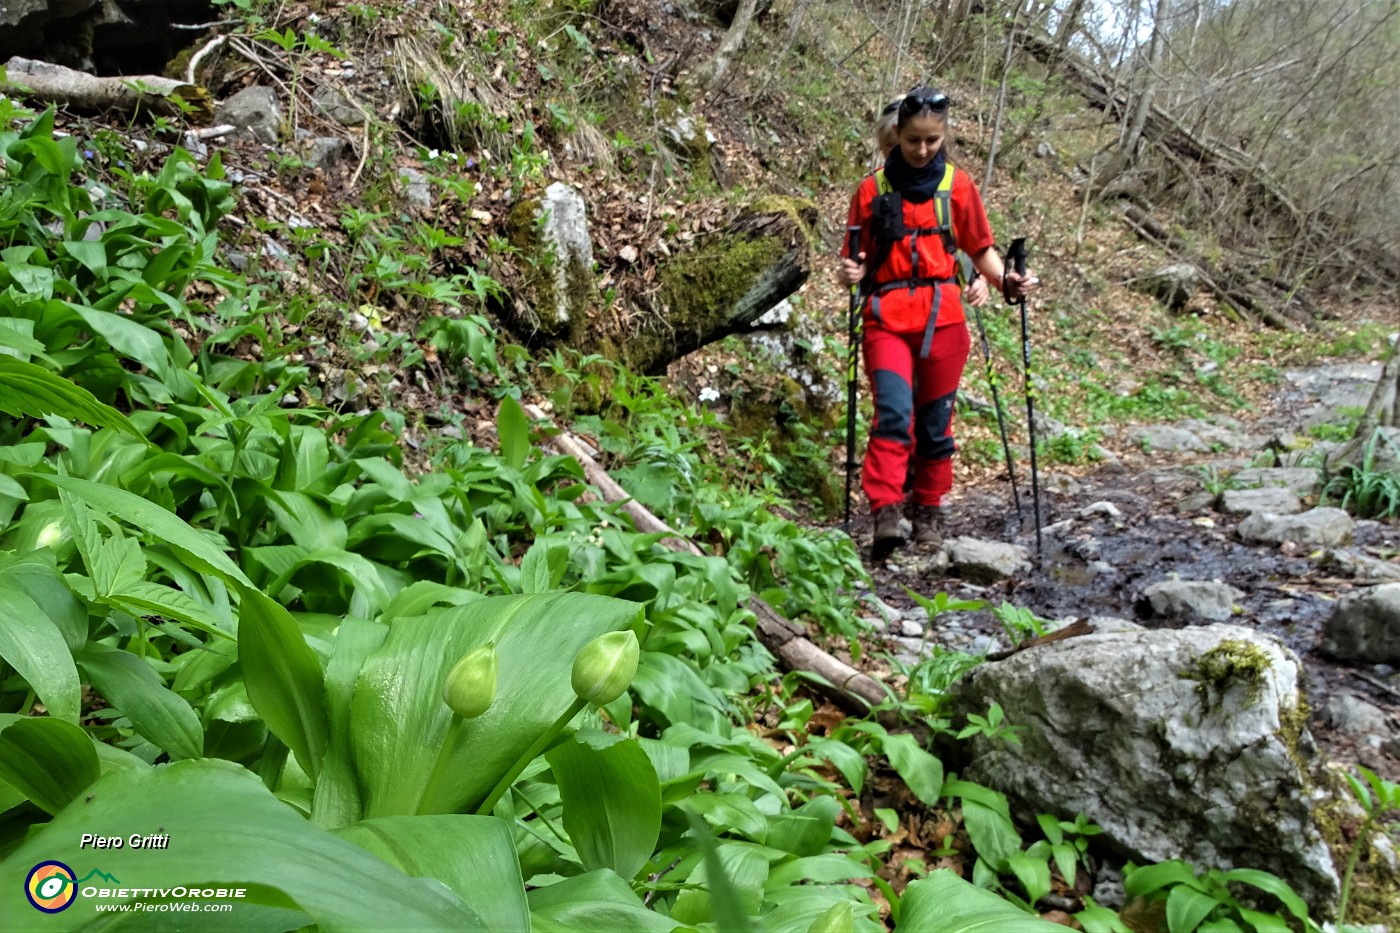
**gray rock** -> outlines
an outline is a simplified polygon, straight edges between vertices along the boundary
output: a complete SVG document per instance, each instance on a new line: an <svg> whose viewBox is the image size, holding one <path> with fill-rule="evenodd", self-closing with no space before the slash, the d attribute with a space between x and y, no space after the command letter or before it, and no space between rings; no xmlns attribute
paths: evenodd
<svg viewBox="0 0 1400 933"><path fill-rule="evenodd" d="M1041 476L1042 490L1066 496L1078 495L1082 490L1082 485L1072 477L1066 474L1058 473L1046 473Z"/></svg>
<svg viewBox="0 0 1400 933"><path fill-rule="evenodd" d="M900 630L903 637L910 638L921 638L924 633L924 627L918 623L910 620L906 620L900 623Z"/></svg>
<svg viewBox="0 0 1400 933"><path fill-rule="evenodd" d="M1266 468L1249 468L1238 471L1232 478L1237 485L1243 488L1255 488L1282 487L1290 489L1299 496L1306 496L1314 494L1320 486L1320 475L1318 470L1300 467L1270 467Z"/></svg>
<svg viewBox="0 0 1400 933"><path fill-rule="evenodd" d="M1188 452L1203 452L1209 449L1208 445L1192 431L1172 425L1150 425L1130 428L1127 434L1130 440L1151 451Z"/></svg>
<svg viewBox="0 0 1400 933"><path fill-rule="evenodd" d="M349 145L346 140L336 137L318 137L311 140L307 148L306 160L310 166L328 174L346 158L349 152Z"/></svg>
<svg viewBox="0 0 1400 933"><path fill-rule="evenodd" d="M1221 493L1220 510L1228 514L1246 514L1261 512L1286 515L1299 513L1302 509L1302 505L1296 493L1285 487L1268 487L1257 489L1228 489Z"/></svg>
<svg viewBox="0 0 1400 933"><path fill-rule="evenodd" d="M1204 620L1216 622L1228 620L1232 617L1236 600L1243 598L1243 592L1222 583L1210 581L1167 580L1150 585L1143 590L1143 598L1152 616L1156 617L1194 621Z"/></svg>
<svg viewBox="0 0 1400 933"><path fill-rule="evenodd" d="M1105 842L1138 862L1184 859L1199 867L1268 866L1325 915L1335 903L1340 883L1315 818L1311 794L1317 752L1306 727L1306 701L1299 689L1301 662L1281 644L1243 627L1217 624L1198 628L1089 635L1039 646L975 669L951 689L955 710L982 713L993 702L1001 703L1008 722L1022 727L1020 746L974 736L966 776L1007 794L1013 811L1054 813L1067 817L1080 811L1105 830Z"/></svg>
<svg viewBox="0 0 1400 933"><path fill-rule="evenodd" d="M1350 575L1358 580L1383 582L1392 581L1400 581L1400 564L1376 558L1364 553L1348 549L1334 549L1327 552L1319 562L1323 566Z"/></svg>
<svg viewBox="0 0 1400 933"><path fill-rule="evenodd" d="M672 150L684 159L693 160L703 156L717 140L702 120L682 111L677 110L671 118L661 126L661 132L670 140Z"/></svg>
<svg viewBox="0 0 1400 933"><path fill-rule="evenodd" d="M1078 513L1081 518L1087 518L1101 516L1112 519L1118 519L1122 517L1122 511L1112 503L1105 500L1100 500L1085 507Z"/></svg>
<svg viewBox="0 0 1400 933"><path fill-rule="evenodd" d="M1339 731L1350 735L1359 736L1373 735L1387 737L1390 733L1386 715L1381 709L1359 698L1349 694L1334 694L1327 701L1323 708L1323 713L1329 724Z"/></svg>
<svg viewBox="0 0 1400 933"><path fill-rule="evenodd" d="M45 47L44 27L52 21L73 17L90 9L96 4L97 0L6 0L0 7L0 58L5 60L14 55L30 55L36 52L43 52L43 58L48 61L57 61Z"/></svg>
<svg viewBox="0 0 1400 933"><path fill-rule="evenodd" d="M424 210L432 209L433 203L433 197L428 177L423 173L411 167L399 167L398 173L399 180L403 189L404 197L412 206Z"/></svg>
<svg viewBox="0 0 1400 933"><path fill-rule="evenodd" d="M1034 414L1037 437L1037 442L1049 442L1059 437L1069 435L1078 436L1080 432L1072 428L1042 412L1038 411Z"/></svg>
<svg viewBox="0 0 1400 933"><path fill-rule="evenodd" d="M1210 446L1224 450L1241 451L1250 451L1259 449L1267 440L1264 436L1251 434L1244 432L1241 425L1231 419L1225 419L1223 423L1214 423L1193 419L1187 419L1179 424L1180 427L1190 431Z"/></svg>
<svg viewBox="0 0 1400 933"><path fill-rule="evenodd" d="M512 222L518 225L527 217L533 221L527 239L515 244L542 260L533 282L537 299L534 306L521 305L517 309L523 325L550 335L562 334L586 312L587 304L594 293L593 254L583 196L579 190L562 182L554 182L545 191L543 197L518 204L512 214Z"/></svg>
<svg viewBox="0 0 1400 933"><path fill-rule="evenodd" d="M1400 583L1388 583L1345 596L1336 603L1332 613L1324 625L1322 647L1325 652L1339 659L1375 663L1400 663Z"/></svg>
<svg viewBox="0 0 1400 933"><path fill-rule="evenodd" d="M1179 310L1186 305L1199 287L1201 272L1196 266L1188 263L1175 263L1157 269L1147 280L1145 292L1155 296L1173 310Z"/></svg>
<svg viewBox="0 0 1400 933"><path fill-rule="evenodd" d="M1178 501L1176 508L1179 513L1200 511L1211 507L1217 498L1211 493L1202 491L1188 495Z"/></svg>
<svg viewBox="0 0 1400 933"><path fill-rule="evenodd" d="M1093 899L1097 904L1112 910L1120 910L1125 906L1126 896L1123 872L1104 866L1097 872L1095 885L1092 894Z"/></svg>
<svg viewBox="0 0 1400 933"><path fill-rule="evenodd" d="M350 127L362 125L365 121L365 115L341 89L329 86L317 87L312 96L317 113L322 114L344 126Z"/></svg>
<svg viewBox="0 0 1400 933"><path fill-rule="evenodd" d="M973 582L988 583L1029 572L1031 568L1028 558L1028 550L1021 546L966 537L955 537L945 540L939 551L946 556L949 569L959 577Z"/></svg>
<svg viewBox="0 0 1400 933"><path fill-rule="evenodd" d="M236 128L229 139L250 139L269 145L277 144L284 112L275 91L269 87L255 85L243 89L217 105L214 120L215 124L228 124Z"/></svg>
<svg viewBox="0 0 1400 933"><path fill-rule="evenodd" d="M1354 520L1340 508L1318 507L1296 515L1279 515L1268 513L1253 513L1241 521L1238 527L1239 536L1244 540L1280 544L1288 540L1303 545L1340 545L1350 543L1354 530Z"/></svg>

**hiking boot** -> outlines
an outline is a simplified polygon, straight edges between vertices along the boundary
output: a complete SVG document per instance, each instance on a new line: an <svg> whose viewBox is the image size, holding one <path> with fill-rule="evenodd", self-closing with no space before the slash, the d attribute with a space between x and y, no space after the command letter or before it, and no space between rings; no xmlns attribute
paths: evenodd
<svg viewBox="0 0 1400 933"><path fill-rule="evenodd" d="M886 558L906 540L901 525L901 510L898 505L892 504L874 510L874 529L872 547L872 559L878 561Z"/></svg>
<svg viewBox="0 0 1400 933"><path fill-rule="evenodd" d="M913 543L922 549L933 550L941 546L943 539L942 531L944 518L942 509L936 506L914 504L910 510L910 517L913 527Z"/></svg>

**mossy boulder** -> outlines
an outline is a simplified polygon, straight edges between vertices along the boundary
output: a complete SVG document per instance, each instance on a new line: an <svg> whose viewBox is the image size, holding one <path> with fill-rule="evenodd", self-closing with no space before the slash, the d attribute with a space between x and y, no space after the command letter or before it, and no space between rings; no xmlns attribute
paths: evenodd
<svg viewBox="0 0 1400 933"><path fill-rule="evenodd" d="M1103 841L1137 863L1182 859L1204 868L1262 868L1280 876L1308 901L1317 918L1334 914L1341 882L1318 823L1314 795L1322 763L1306 727L1307 707L1300 680L1301 663L1282 643L1240 626L1216 624L1176 630L1095 633L1033 648L973 670L950 693L959 712L983 714L993 701L1002 705L1007 721L1022 728L1020 746L976 736L971 743L971 757L959 771L1008 795L1014 810L1073 818L1079 811L1104 829Z"/></svg>

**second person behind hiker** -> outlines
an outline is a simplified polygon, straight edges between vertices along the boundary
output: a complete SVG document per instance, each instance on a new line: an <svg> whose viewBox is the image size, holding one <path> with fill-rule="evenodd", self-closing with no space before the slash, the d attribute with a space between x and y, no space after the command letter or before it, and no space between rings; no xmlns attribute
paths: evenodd
<svg viewBox="0 0 1400 933"><path fill-rule="evenodd" d="M956 275L954 252L960 248L989 284L1015 299L1031 293L1039 283L1033 274L1008 272L994 249L994 240L981 198L969 176L948 163L944 149L949 101L942 93L920 86L905 96L895 111L897 143L888 155L882 173L890 192L881 194L876 174L863 179L851 202L847 226L860 229L861 250L852 258L847 248L837 276L844 285L862 284L865 361L876 412L862 473L862 484L874 516L873 559L882 559L904 540L900 520L907 507L918 544L935 547L941 539L941 507L952 486L953 404L970 346ZM905 481L913 457L913 492L906 498Z"/></svg>

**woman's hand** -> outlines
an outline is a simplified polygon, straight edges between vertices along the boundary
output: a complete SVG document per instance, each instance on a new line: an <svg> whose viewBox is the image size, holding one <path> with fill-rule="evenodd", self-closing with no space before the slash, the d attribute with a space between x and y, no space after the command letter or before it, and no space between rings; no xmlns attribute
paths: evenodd
<svg viewBox="0 0 1400 933"><path fill-rule="evenodd" d="M865 276L866 272L864 262L866 255L863 251L858 256L859 262L843 256L836 273L837 281L844 286L850 286L858 284Z"/></svg>
<svg viewBox="0 0 1400 933"><path fill-rule="evenodd" d="M971 307L979 307L985 305L989 298L990 290L985 278L979 275L964 287L962 296L965 304Z"/></svg>
<svg viewBox="0 0 1400 933"><path fill-rule="evenodd" d="M1027 269L1023 275L1012 271L1007 271L1004 276L1003 285L1003 293L1009 301L1018 301L1028 297L1038 289L1040 281L1031 270Z"/></svg>

